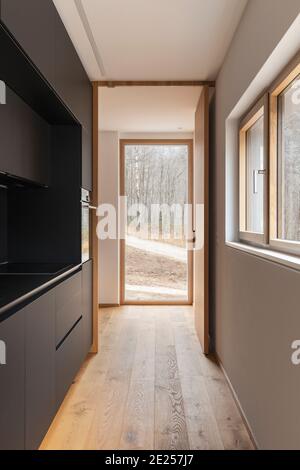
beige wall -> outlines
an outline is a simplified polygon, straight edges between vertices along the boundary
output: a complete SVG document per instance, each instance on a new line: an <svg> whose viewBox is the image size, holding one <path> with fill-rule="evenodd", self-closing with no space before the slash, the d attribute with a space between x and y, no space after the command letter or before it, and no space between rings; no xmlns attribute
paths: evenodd
<svg viewBox="0 0 300 470"><path fill-rule="evenodd" d="M99 204L107 203L112 204L116 207L116 211L118 211L119 185L119 139L182 139L193 138L193 133L120 133L116 131L99 131ZM120 275L119 240L108 240L99 241L99 304L118 304L120 299L119 288Z"/></svg>
<svg viewBox="0 0 300 470"><path fill-rule="evenodd" d="M259 447L264 448L300 448L299 424L300 420L299 394L300 388L300 367L293 366L290 361L292 340L300 338L300 273L291 269L230 248L225 243L225 193L226 164L225 159L227 146L232 136L225 138L226 120L239 101L244 96L252 82L267 62L298 15L300 8L299 0L249 0L248 4L217 80L215 103L215 116L214 154L212 160L211 185L214 189L212 194L211 261L211 297L212 329L216 350L234 388ZM226 211L231 223L236 214ZM283 64L289 57L282 55L278 59Z"/></svg>
<svg viewBox="0 0 300 470"><path fill-rule="evenodd" d="M106 131L99 132L99 204L113 204L118 211L119 180L119 137L118 132ZM119 304L119 241L107 239L99 241L99 304Z"/></svg>

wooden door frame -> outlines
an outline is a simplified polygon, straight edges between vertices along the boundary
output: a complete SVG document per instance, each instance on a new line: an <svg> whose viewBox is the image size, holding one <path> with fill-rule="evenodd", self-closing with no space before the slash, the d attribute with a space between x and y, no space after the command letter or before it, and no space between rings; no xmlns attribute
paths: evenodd
<svg viewBox="0 0 300 470"><path fill-rule="evenodd" d="M98 353L98 325L99 319L98 317L99 309L99 241L97 235L97 213L93 209L91 217L91 245L93 264L93 284L92 291L93 319L93 341L91 349L92 353ZM92 205L98 207L99 203L98 190L98 182L99 154L98 150L99 148L99 87L93 82L93 123L92 130L93 128L92 147L93 147L92 154L92 180L93 188L91 197Z"/></svg>
<svg viewBox="0 0 300 470"><path fill-rule="evenodd" d="M183 145L188 147L188 203L193 204L193 146L194 144L193 139L120 139L119 160L120 192L120 196L125 196L125 172L124 159L125 155L124 151L126 145ZM120 305L193 305L193 250L188 250L188 296L187 300L169 301L149 300L141 301L136 300L128 301L125 298L125 240L120 238L120 301Z"/></svg>
<svg viewBox="0 0 300 470"><path fill-rule="evenodd" d="M203 237L203 276L202 293L200 294L201 302L200 308L198 311L197 298L197 293L195 288L194 304L195 326L196 332L204 354L208 354L210 350L209 325L209 229L210 231L209 222L209 107L210 95L208 86L204 86L201 92L195 114L195 131L194 135L195 145L194 149L195 155L195 162L199 157L199 148L201 149L201 153L200 157L203 161L203 179L204 183L203 192L204 214ZM200 144L198 141L199 135L196 121L202 108L204 119L201 114L199 121L202 127L200 131ZM195 250L195 269L197 269L197 262L196 257L198 253ZM194 194L194 203L197 204L197 198ZM196 275L194 275L194 282L197 282Z"/></svg>

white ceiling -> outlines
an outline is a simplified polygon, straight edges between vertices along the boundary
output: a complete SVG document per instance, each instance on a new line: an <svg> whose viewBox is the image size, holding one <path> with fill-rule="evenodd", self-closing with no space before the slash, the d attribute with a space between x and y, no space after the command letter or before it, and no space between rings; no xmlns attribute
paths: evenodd
<svg viewBox="0 0 300 470"><path fill-rule="evenodd" d="M170 80L215 79L248 0L53 0L91 80L111 79L116 80Z"/></svg>
<svg viewBox="0 0 300 470"><path fill-rule="evenodd" d="M195 111L200 94L200 87L118 87L116 88L100 88L99 99L99 126L101 130L116 130L122 132L191 132L194 128L194 119Z"/></svg>

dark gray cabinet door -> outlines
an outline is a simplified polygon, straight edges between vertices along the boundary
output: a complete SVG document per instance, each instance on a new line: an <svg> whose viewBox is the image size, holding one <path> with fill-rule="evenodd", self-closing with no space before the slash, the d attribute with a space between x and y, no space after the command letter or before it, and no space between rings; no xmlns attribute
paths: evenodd
<svg viewBox="0 0 300 470"><path fill-rule="evenodd" d="M58 14L55 21L55 89L59 95L67 105L84 128L90 131L92 119L92 86L83 67L69 36Z"/></svg>
<svg viewBox="0 0 300 470"><path fill-rule="evenodd" d="M93 171L92 158L92 132L84 128L82 130L82 187L88 191L92 191L93 187L92 180Z"/></svg>
<svg viewBox="0 0 300 470"><path fill-rule="evenodd" d="M58 408L62 402L70 386L84 359L83 348L83 324L82 317L69 333L56 352L56 407Z"/></svg>
<svg viewBox="0 0 300 470"><path fill-rule="evenodd" d="M45 78L53 85L54 80L54 26L56 11L54 4L51 0L1 0L1 20Z"/></svg>
<svg viewBox="0 0 300 470"><path fill-rule="evenodd" d="M25 349L26 365L25 388L25 449L37 449L40 444L50 425L55 413L55 316L54 289L47 293L35 301L24 308L25 322Z"/></svg>
<svg viewBox="0 0 300 470"><path fill-rule="evenodd" d="M75 50L70 38L58 14L55 23L55 89L57 93L68 107L82 126L82 187L88 190L92 191L92 86L88 77Z"/></svg>
<svg viewBox="0 0 300 470"><path fill-rule="evenodd" d="M52 0L0 0L1 10L1 21L20 45L40 72L49 83L82 126L82 180L81 185L88 190L92 191L92 86L62 21L54 5Z"/></svg>
<svg viewBox="0 0 300 470"><path fill-rule="evenodd" d="M50 176L50 126L10 89L6 86L6 104L0 106L0 138L1 142L0 163L0 171L8 173L12 175L44 185L49 184Z"/></svg>
<svg viewBox="0 0 300 470"><path fill-rule="evenodd" d="M82 269L82 293L83 309L82 307L83 315L83 324L84 346L84 353L85 355L89 352L92 345L93 339L93 304L92 300L93 290L93 261L91 260L83 264Z"/></svg>
<svg viewBox="0 0 300 470"><path fill-rule="evenodd" d="M24 449L24 421L25 417L24 408L24 395L25 361L24 357L25 349L24 324L24 316L22 310L0 323L0 348L2 352L1 356L0 373L0 448L4 450L20 450ZM6 364L3 363L5 358Z"/></svg>
<svg viewBox="0 0 300 470"><path fill-rule="evenodd" d="M58 285L55 290L56 330L56 347L62 341L82 315L82 289L81 272L79 272Z"/></svg>

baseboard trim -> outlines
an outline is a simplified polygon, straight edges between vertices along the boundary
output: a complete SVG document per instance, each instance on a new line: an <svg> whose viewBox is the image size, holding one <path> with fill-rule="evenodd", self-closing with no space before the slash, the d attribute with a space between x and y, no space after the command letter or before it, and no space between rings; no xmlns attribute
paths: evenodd
<svg viewBox="0 0 300 470"><path fill-rule="evenodd" d="M119 307L120 305L119 303L109 304L104 304L100 303L99 306L99 308L106 308Z"/></svg>
<svg viewBox="0 0 300 470"><path fill-rule="evenodd" d="M253 445L255 449L255 450L259 450L259 447L247 418L245 413L240 402L233 386L223 365L221 360L216 352L214 352L214 354L221 369L223 373L230 390L234 400L236 404L241 415L243 421L248 432Z"/></svg>

